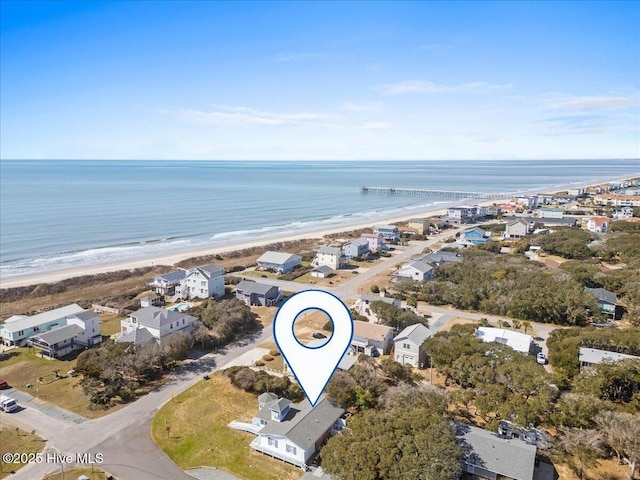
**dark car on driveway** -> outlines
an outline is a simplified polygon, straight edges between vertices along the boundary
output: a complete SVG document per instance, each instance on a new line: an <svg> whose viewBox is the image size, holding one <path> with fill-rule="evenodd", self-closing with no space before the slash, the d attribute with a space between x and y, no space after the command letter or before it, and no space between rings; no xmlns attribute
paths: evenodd
<svg viewBox="0 0 640 480"><path fill-rule="evenodd" d="M327 338L327 336L319 332L315 332L312 334L313 338L318 339L322 339Z"/></svg>

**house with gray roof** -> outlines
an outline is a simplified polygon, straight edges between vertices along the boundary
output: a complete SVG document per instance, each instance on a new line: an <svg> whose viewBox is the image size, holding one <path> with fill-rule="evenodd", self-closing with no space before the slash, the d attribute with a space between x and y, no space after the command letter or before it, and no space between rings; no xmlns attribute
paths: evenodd
<svg viewBox="0 0 640 480"><path fill-rule="evenodd" d="M316 266L327 266L335 270L342 268L348 264L348 258L343 253L340 247L336 246L324 246L318 250L314 262Z"/></svg>
<svg viewBox="0 0 640 480"><path fill-rule="evenodd" d="M63 327L69 324L76 324L85 329L85 323L89 322L88 337L83 341L94 343L99 343L101 339L98 323L98 314L84 309L75 303L69 305L30 316L22 315L15 315L5 320L0 326L0 337L5 345L14 345L21 346L26 345L28 339L34 335L38 335L57 328Z"/></svg>
<svg viewBox="0 0 640 480"><path fill-rule="evenodd" d="M419 260L430 265L435 266L439 266L445 263L459 263L463 261L463 257L456 252L446 251L439 250L441 251L432 252L428 254L424 255L420 255L415 258L415 260Z"/></svg>
<svg viewBox="0 0 640 480"><path fill-rule="evenodd" d="M261 283L249 281L241 281L236 287L236 298L242 301L249 306L253 305L262 306L274 306L278 304L282 298L282 292L278 287Z"/></svg>
<svg viewBox="0 0 640 480"><path fill-rule="evenodd" d="M31 346L40 350L42 356L46 356L50 358L59 358L80 350L99 344L102 340L99 323L99 313L83 310L66 318L66 325L43 332L39 333L35 333L28 339L27 343Z"/></svg>
<svg viewBox="0 0 640 480"><path fill-rule="evenodd" d="M602 363L607 362L615 363L624 360L636 360L640 361L640 356L637 356L604 350L584 347L579 347L579 356L580 368L583 368Z"/></svg>
<svg viewBox="0 0 640 480"><path fill-rule="evenodd" d="M262 453L302 468L306 470L317 454L320 448L328 438L342 430L346 424L342 417L345 410L335 405L324 396L313 408L307 399L295 405L285 398L278 398L271 394L263 394L258 398L259 410L253 419L250 428L242 428L258 435L251 443L251 448Z"/></svg>
<svg viewBox="0 0 640 480"><path fill-rule="evenodd" d="M536 473L536 459L537 447L517 438L507 438L496 433L479 428L456 423L454 426L457 440L463 452L463 470L467 473L481 478L493 480L501 479L526 480L533 480Z"/></svg>
<svg viewBox="0 0 640 480"><path fill-rule="evenodd" d="M350 258L357 258L362 256L369 252L369 243L368 239L364 238L359 238L346 243L342 248L344 255Z"/></svg>
<svg viewBox="0 0 640 480"><path fill-rule="evenodd" d="M322 278L326 278L332 275L333 271L331 268L325 265L321 265L312 269L309 274L313 277Z"/></svg>
<svg viewBox="0 0 640 480"><path fill-rule="evenodd" d="M187 272L183 268L160 275L155 276L153 281L148 285L159 295L174 295L176 287L180 285L181 281L185 278Z"/></svg>
<svg viewBox="0 0 640 480"><path fill-rule="evenodd" d="M609 291L603 288L589 288L589 290L596 298L601 311L606 314L607 318L615 320L620 320L622 317L623 310L622 306L618 304L617 298L614 292Z"/></svg>
<svg viewBox="0 0 640 480"><path fill-rule="evenodd" d="M185 276L176 287L175 292L176 297L183 299L196 299L219 298L225 295L224 277L225 273L224 268L214 264L210 264L193 268L187 271Z"/></svg>
<svg viewBox="0 0 640 480"><path fill-rule="evenodd" d="M257 259L258 267L267 270L273 271L279 274L288 273L301 264L302 258L301 256L284 252L267 251Z"/></svg>
<svg viewBox="0 0 640 480"><path fill-rule="evenodd" d="M517 219L506 223L505 230L502 235L502 239L519 239L527 235L531 232L533 224L523 219Z"/></svg>
<svg viewBox="0 0 640 480"><path fill-rule="evenodd" d="M418 323L407 327L394 338L394 358L396 362L422 368L425 364L427 355L423 347L424 341L432 336L433 332L424 325Z"/></svg>
<svg viewBox="0 0 640 480"><path fill-rule="evenodd" d="M197 318L178 311L173 311L154 306L150 306L141 309L135 312L131 313L127 319L121 321L121 331L119 335L116 339L117 342L131 342L138 343L138 339L151 337L160 342L171 334L180 331L191 333L192 326ZM139 329L144 329L148 332L137 332L136 335L128 335Z"/></svg>
<svg viewBox="0 0 640 480"><path fill-rule="evenodd" d="M354 302L353 308L361 315L366 316L377 322L379 320L370 307L372 302L379 301L392 305L399 308L401 307L401 301L402 300L386 296L382 293L378 295L363 295Z"/></svg>
<svg viewBox="0 0 640 480"><path fill-rule="evenodd" d="M422 261L412 261L414 262L407 263L401 266L395 273L396 280L403 280L408 279L418 281L422 281L429 280L432 276L434 268Z"/></svg>

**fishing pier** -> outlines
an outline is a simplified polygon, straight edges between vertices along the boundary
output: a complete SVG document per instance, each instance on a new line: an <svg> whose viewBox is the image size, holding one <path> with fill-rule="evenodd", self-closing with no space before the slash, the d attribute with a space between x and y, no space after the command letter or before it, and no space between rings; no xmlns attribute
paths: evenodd
<svg viewBox="0 0 640 480"><path fill-rule="evenodd" d="M364 194L395 195L402 196L424 196L440 198L469 199L492 200L508 199L513 195L506 193L469 192L441 190L421 189L404 188L378 187L363 186L360 191Z"/></svg>

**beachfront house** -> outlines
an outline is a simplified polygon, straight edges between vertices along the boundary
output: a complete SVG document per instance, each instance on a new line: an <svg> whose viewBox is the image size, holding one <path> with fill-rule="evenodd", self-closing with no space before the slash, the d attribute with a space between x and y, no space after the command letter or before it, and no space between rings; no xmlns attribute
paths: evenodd
<svg viewBox="0 0 640 480"><path fill-rule="evenodd" d="M328 438L340 432L346 425L343 409L335 405L328 398L322 398L313 408L306 398L301 403L293 404L287 398L280 398L272 393L263 393L258 398L259 411L250 424L239 422L230 422L229 427L255 434L256 438L250 444L251 448L256 451L299 467L306 470Z"/></svg>
<svg viewBox="0 0 640 480"><path fill-rule="evenodd" d="M133 343L137 345L147 340L153 339L161 343L173 333L181 331L191 333L192 327L197 318L176 310L169 310L154 306L151 306L141 309L135 312L131 313L127 319L121 321L121 332L116 338L116 342L126 342Z"/></svg>
<svg viewBox="0 0 640 480"><path fill-rule="evenodd" d="M640 360L640 356L637 356L604 350L584 347L579 347L579 360L581 369L587 367L605 362L614 363L624 360Z"/></svg>
<svg viewBox="0 0 640 480"><path fill-rule="evenodd" d="M224 281L225 269L214 264L210 264L203 266L196 267L187 271L185 276L176 288L175 297L185 300L190 299L196 299L219 298L223 296L225 292Z"/></svg>
<svg viewBox="0 0 640 480"><path fill-rule="evenodd" d="M616 294L603 288L589 288L589 290L596 298L601 311L606 315L608 319L618 320L622 319L623 307L618 303Z"/></svg>
<svg viewBox="0 0 640 480"><path fill-rule="evenodd" d="M506 224L505 229L502 235L503 239L519 239L527 235L531 232L531 224L523 219L517 219Z"/></svg>
<svg viewBox="0 0 640 480"><path fill-rule="evenodd" d="M457 224L472 223L478 219L483 218L487 215L486 207L475 205L470 206L466 205L464 206L454 207L448 208L445 218L446 221Z"/></svg>
<svg viewBox="0 0 640 480"><path fill-rule="evenodd" d="M531 335L529 335L505 329L490 327L479 327L476 332L475 337L480 339L485 342L494 342L506 345L519 352L527 354L532 351L533 339Z"/></svg>
<svg viewBox="0 0 640 480"><path fill-rule="evenodd" d="M241 281L236 287L236 298L242 301L249 306L255 305L258 306L275 306L282 300L282 292L278 287L261 283L248 281Z"/></svg>
<svg viewBox="0 0 640 480"><path fill-rule="evenodd" d="M481 245L487 242L490 238L490 232L485 231L477 227L473 228L460 233L459 243L463 245Z"/></svg>
<svg viewBox="0 0 640 480"><path fill-rule="evenodd" d="M181 281L185 278L187 272L183 268L160 275L155 276L153 282L148 285L159 295L164 295L171 296L175 294L176 287L180 285Z"/></svg>
<svg viewBox="0 0 640 480"><path fill-rule="evenodd" d="M350 258L358 258L364 255L369 252L369 243L367 239L362 238L358 238L347 243L343 247L343 251L344 255Z"/></svg>
<svg viewBox="0 0 640 480"><path fill-rule="evenodd" d="M50 358L59 358L80 350L99 344L102 340L99 323L99 317L98 313L84 310L73 315L66 317L66 325L62 326L43 332L33 334L27 341L28 345L40 350L42 356L46 356Z"/></svg>
<svg viewBox="0 0 640 480"><path fill-rule="evenodd" d="M433 332L424 325L418 323L407 327L394 338L394 358L396 362L406 365L423 368L425 364L427 355L423 347L424 341L432 336Z"/></svg>
<svg viewBox="0 0 640 480"><path fill-rule="evenodd" d="M383 325L360 321L354 321L354 331L349 353L352 355L364 354L371 357L375 357L388 354L390 350L393 340L393 329Z"/></svg>
<svg viewBox="0 0 640 480"><path fill-rule="evenodd" d="M402 265L395 273L395 277L396 281L408 279L418 281L425 281L430 279L433 274L433 267L421 261L414 261Z"/></svg>
<svg viewBox="0 0 640 480"><path fill-rule="evenodd" d="M361 234L361 238L367 240L369 245L369 252L377 252L383 250L385 246L384 242L384 238L380 235L376 234Z"/></svg>
<svg viewBox="0 0 640 480"><path fill-rule="evenodd" d="M340 247L334 246L325 246L318 249L315 261L316 266L326 266L336 270L345 267L348 263L348 258L343 253Z"/></svg>
<svg viewBox="0 0 640 480"><path fill-rule="evenodd" d="M376 225L373 230L374 234L382 236L384 240L395 241L400 240L400 233L398 227L394 225Z"/></svg>
<svg viewBox="0 0 640 480"><path fill-rule="evenodd" d="M14 315L5 320L0 326L0 336L2 343L8 346L24 346L28 338L36 334L40 334L75 322L70 321L77 318L81 323L83 317L88 314L94 315L93 312L88 312L78 305L74 303L69 305L37 314L32 316L20 315ZM99 329L96 335L100 336Z"/></svg>
<svg viewBox="0 0 640 480"><path fill-rule="evenodd" d="M288 273L298 266L300 266L302 261L302 257L298 255L284 252L267 251L257 259L258 268L260 269L273 271L279 274Z"/></svg>
<svg viewBox="0 0 640 480"><path fill-rule="evenodd" d="M165 304L163 298L153 293L140 297L140 305L142 308L150 306L157 306L159 307Z"/></svg>

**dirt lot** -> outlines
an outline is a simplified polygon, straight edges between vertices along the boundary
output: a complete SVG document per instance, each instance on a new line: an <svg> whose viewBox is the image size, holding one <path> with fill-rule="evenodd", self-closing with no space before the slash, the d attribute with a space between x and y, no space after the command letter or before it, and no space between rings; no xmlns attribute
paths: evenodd
<svg viewBox="0 0 640 480"><path fill-rule="evenodd" d="M328 337L330 336L330 332L323 330L323 326L329 321L329 317L324 313L318 310L310 310L312 311L303 312L296 320L294 324L294 332L299 341L305 344L313 339L312 333L317 332L322 333Z"/></svg>

